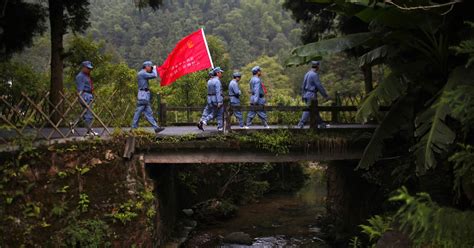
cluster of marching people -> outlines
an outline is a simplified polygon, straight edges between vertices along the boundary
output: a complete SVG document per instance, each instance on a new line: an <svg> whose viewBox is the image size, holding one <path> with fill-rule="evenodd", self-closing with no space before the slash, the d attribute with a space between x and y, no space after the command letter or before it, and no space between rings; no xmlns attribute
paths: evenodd
<svg viewBox="0 0 474 248"><path fill-rule="evenodd" d="M197 126L199 129L204 130L204 128L210 120L217 119L217 127L218 131L223 131L223 115L224 111L223 104L223 100L224 96L220 80L222 77L224 71L219 67L212 69L209 73L210 78L207 85L207 104L204 109L201 119ZM243 120L243 114L238 108L240 105L240 101L241 91L238 84L241 78L241 73L234 71L232 80L229 84L229 95L231 107L235 110L234 114L238 121L240 127L246 129L250 126L255 115L258 115L262 122L265 128L269 128L267 121L267 117L266 113L263 109L258 111L251 111L248 113L246 125ZM252 70L253 77L250 81L250 90L251 94L250 101L250 105L259 105L263 106L265 103L265 97L266 89L260 78L262 73L260 66L255 66Z"/></svg>
<svg viewBox="0 0 474 248"><path fill-rule="evenodd" d="M256 66L251 69L252 77L249 82L250 90L250 105L257 106L263 106L257 110L250 110L245 123L242 112L239 110L241 92L239 85L242 76L240 72L233 72L233 79L229 82L228 92L231 106L234 114L241 128L247 129L252 125L252 121L256 115L260 118L264 127L269 128L266 111L263 108L266 102L265 97L267 91L261 79L262 71L261 66ZM224 109L223 105L224 95L221 80L224 72L219 66L209 72L210 79L207 84L207 104L204 109L200 121L196 126L203 131L209 121L217 118L217 130L222 132L224 123ZM327 99L330 99L325 89L321 84L318 73L320 65L320 61L311 61L311 68L304 77L301 89L302 99L308 106L313 99L317 99L317 92ZM309 112L305 110L297 126L299 128L303 128L305 124L309 119ZM327 128L329 125L323 122L318 112L317 121L319 128Z"/></svg>
<svg viewBox="0 0 474 248"><path fill-rule="evenodd" d="M267 91L261 79L262 71L259 65L251 68L252 76L249 83L251 96L250 97L250 105L255 106L261 106L261 108L257 108L248 112L246 122L244 122L243 115L239 108L241 92L239 85L242 76L240 72L233 72L233 78L229 84L228 91L231 106L241 128L248 129L256 115L260 118L264 127L269 128L266 112L263 107L266 103L265 96ZM223 104L224 96L221 80L224 72L220 67L216 67L209 72L210 78L207 83L207 103L203 111L201 119L197 126L201 131L212 119L217 119L217 131L223 131L224 126L224 108ZM153 116L150 100L151 100L151 93L149 89L149 80L158 77L156 66L150 61L145 61L137 77L138 87L137 104L132 123L132 129L137 128L142 112L157 134L165 129L160 127ZM76 77L77 91L82 98L80 102L84 109L83 120L88 130L87 134L96 135L91 126L93 118L91 111L91 105L94 97L93 92L94 89L90 75L94 65L89 61L84 61L81 65L82 69ZM330 99L327 93L320 81L318 72L320 65L320 61L312 61L310 70L305 74L301 89L302 99L308 105L313 99L317 101L317 92L327 99ZM302 129L309 118L309 111L304 111L297 127ZM323 128L328 127L328 124L324 123L318 113L317 119L318 127Z"/></svg>

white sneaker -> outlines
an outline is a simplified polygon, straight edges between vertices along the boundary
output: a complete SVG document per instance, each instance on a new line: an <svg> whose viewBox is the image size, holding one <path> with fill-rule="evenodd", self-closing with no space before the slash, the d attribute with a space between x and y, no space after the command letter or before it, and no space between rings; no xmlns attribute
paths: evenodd
<svg viewBox="0 0 474 248"><path fill-rule="evenodd" d="M264 128L269 129L270 129L270 126L268 125L264 125Z"/></svg>
<svg viewBox="0 0 474 248"><path fill-rule="evenodd" d="M244 126L240 128L244 129L249 129L249 127L247 126Z"/></svg>
<svg viewBox="0 0 474 248"><path fill-rule="evenodd" d="M218 128L217 130L220 132L224 130L223 128Z"/></svg>
<svg viewBox="0 0 474 248"><path fill-rule="evenodd" d="M93 131L88 131L86 134L86 136L99 136L99 134L97 132Z"/></svg>

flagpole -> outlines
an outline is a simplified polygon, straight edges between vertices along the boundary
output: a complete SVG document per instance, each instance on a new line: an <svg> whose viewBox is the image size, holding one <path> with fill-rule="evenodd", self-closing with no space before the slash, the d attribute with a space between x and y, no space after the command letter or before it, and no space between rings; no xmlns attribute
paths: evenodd
<svg viewBox="0 0 474 248"><path fill-rule="evenodd" d="M211 55L209 49L206 37L205 38L205 34L203 28L201 28L201 30L205 44L207 51L211 64L211 68L214 68L214 66Z"/></svg>

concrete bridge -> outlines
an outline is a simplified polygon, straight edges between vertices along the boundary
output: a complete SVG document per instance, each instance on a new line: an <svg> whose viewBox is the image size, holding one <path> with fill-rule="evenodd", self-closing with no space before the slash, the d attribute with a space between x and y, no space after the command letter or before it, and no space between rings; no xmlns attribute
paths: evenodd
<svg viewBox="0 0 474 248"><path fill-rule="evenodd" d="M232 125L232 107L225 105L225 133L217 133L216 127L210 126L203 132L190 125L203 109L199 106L173 107L160 102L156 107L159 123L167 128L144 147L141 141L139 146L135 141L141 137L129 138L123 156L129 158L135 154L141 154L146 164L207 163L238 163L289 162L315 160L340 160L357 159L361 157L363 149L376 126L355 124L356 103L361 97L344 97L336 95L334 104L330 106L317 106L315 101L309 106L241 106L240 110L247 111L262 108L270 112L272 125L270 129L265 129L261 126L253 126L248 131ZM22 140L32 141L34 145L46 145L99 138L105 140L111 139L117 134L129 135L130 128L124 126L130 123L132 104L127 104L124 109L99 97L93 109L87 106L94 116L94 129L99 135L95 137L86 136L87 129L79 127L81 116L86 112L80 106L81 97L74 93L62 95L61 105L52 106L47 96L38 95L32 96L23 93L17 97L1 96L0 135L0 151L9 151L18 149ZM331 127L318 130L315 118L311 118L309 125L303 129L293 128L302 111L310 111L312 117L320 112L324 120L331 123ZM145 132L131 133L140 136L147 132L152 135L154 130L143 128ZM275 146L280 146L284 151L274 152ZM59 113L59 120L55 120L53 116ZM179 121L178 116L184 117L185 122ZM277 134L284 134L284 140ZM276 140L267 140L272 137Z"/></svg>
<svg viewBox="0 0 474 248"><path fill-rule="evenodd" d="M322 161L353 160L360 159L364 149L375 127L371 125L338 125L325 129L321 129L316 133L308 129L296 129L273 126L270 130L258 126L248 130L240 129L234 129L232 133L224 134L214 131L196 132L194 127L172 127L152 141L144 141L139 137L128 137L123 155L126 159L136 155L146 164L199 164L250 163L283 163L303 161ZM172 135L180 132L182 135Z"/></svg>

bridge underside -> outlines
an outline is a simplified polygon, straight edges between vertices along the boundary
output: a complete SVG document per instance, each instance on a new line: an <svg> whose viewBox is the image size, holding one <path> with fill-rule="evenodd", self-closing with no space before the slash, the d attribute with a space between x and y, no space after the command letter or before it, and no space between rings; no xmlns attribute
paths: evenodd
<svg viewBox="0 0 474 248"><path fill-rule="evenodd" d="M244 151L201 151L203 150L191 151L178 151L154 152L144 154L144 162L147 164L212 164L239 163L263 163L267 162L276 163L283 163L309 161L323 161L346 160L355 160L361 158L362 152L328 153L305 153L291 152L287 154L274 155L270 153L255 151L256 152Z"/></svg>

